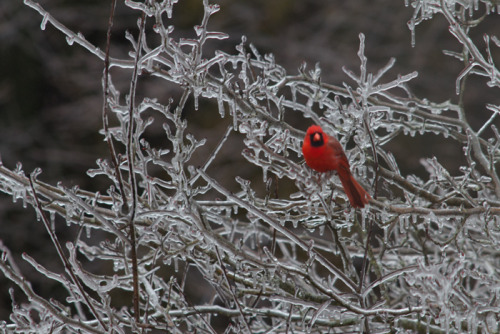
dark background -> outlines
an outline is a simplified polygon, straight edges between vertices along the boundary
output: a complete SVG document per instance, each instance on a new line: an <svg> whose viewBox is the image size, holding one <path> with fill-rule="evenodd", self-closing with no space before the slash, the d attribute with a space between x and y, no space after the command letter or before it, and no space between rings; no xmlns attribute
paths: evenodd
<svg viewBox="0 0 500 334"><path fill-rule="evenodd" d="M222 10L211 19L209 29L229 33L230 38L212 46L234 54L243 34L262 53L273 53L277 63L283 66L289 74L294 74L304 60L311 69L318 61L322 69L322 81L334 84L352 83L342 70L342 66L358 72L359 33L365 34L369 70L375 72L394 56L398 60L386 80L415 71L420 74L409 86L417 96L436 102L451 101L456 104L455 81L463 66L459 61L443 55L442 49L461 51L460 45L449 34L446 20L439 16L416 27L416 47L411 47L411 34L406 24L413 15L413 9L404 5L405 1L383 0L336 1L312 0L301 1L287 0L218 0ZM109 157L107 147L98 131L101 127L102 97L101 85L103 62L76 44L69 46L61 33L48 24L44 32L40 30L41 16L20 1L1 1L0 6L0 153L4 165L12 169L20 161L28 174L37 166L43 169L42 180L54 184L59 181L68 186L78 185L88 190L102 190L97 180L87 176L86 171L95 166L95 159ZM45 265L56 262L53 247L42 225L36 222L33 208L23 209L21 202L13 204L9 196L0 194L0 239L19 257L21 252L36 253L39 261ZM88 40L104 50L110 3L102 0L85 2L46 0L39 3L57 19L74 31L83 33ZM454 173L464 159L461 147L442 138L425 137L399 138L391 147L404 174L426 175L418 159L435 156ZM500 103L498 91L487 87L483 78L471 78L468 82L464 105L469 112L471 124L477 129L489 114L485 109L485 103ZM129 44L124 37L125 28L136 34L137 13L118 3L113 30L111 56L126 58ZM193 26L199 23L202 15L201 0L182 0L174 8L176 31L179 35L193 35ZM215 140L220 137L220 129L225 127L211 117L186 110L187 115L209 140L212 133L216 134ZM160 98L164 102L180 92L162 81L152 79L141 87L143 94ZM471 32L480 49L484 46L482 34L500 32L500 18L494 13ZM5 320L10 312L9 283L0 277L0 320ZM125 94L129 83L130 73L113 73L114 82ZM34 283L35 290L50 296L52 285L38 280ZM73 240L75 234L65 231L60 233L61 239ZM28 277L39 277L23 266ZM234 160L244 160L240 155Z"/></svg>

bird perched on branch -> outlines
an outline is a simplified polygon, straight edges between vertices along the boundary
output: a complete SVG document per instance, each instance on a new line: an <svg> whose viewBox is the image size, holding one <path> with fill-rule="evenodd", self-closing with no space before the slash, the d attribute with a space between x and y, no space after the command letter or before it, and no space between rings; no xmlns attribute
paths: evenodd
<svg viewBox="0 0 500 334"><path fill-rule="evenodd" d="M325 134L319 125L313 125L308 128L303 144L302 151L307 165L314 170L320 172L336 171L343 186L345 192L351 204L355 208L362 208L369 203L371 197L360 184L356 181L351 173L348 160L338 140Z"/></svg>

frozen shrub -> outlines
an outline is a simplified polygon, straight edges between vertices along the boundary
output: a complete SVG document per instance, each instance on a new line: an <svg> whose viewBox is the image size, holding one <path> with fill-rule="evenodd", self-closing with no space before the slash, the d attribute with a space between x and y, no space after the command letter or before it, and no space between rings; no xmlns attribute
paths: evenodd
<svg viewBox="0 0 500 334"><path fill-rule="evenodd" d="M482 126L474 129L466 120L471 111L450 102L436 103L414 96L407 83L417 76L416 71L390 78L394 58L374 74L368 71L364 36L360 33L359 70L343 69L350 83L339 86L322 82L320 65L310 69L304 63L295 74L290 74L269 55L263 55L244 37L234 53L204 50L213 40L224 41L226 34L209 30L208 21L220 8L203 0L204 14L191 37L178 37L171 22L174 7L184 3L171 0L138 2L127 0L123 4L137 11L138 23L126 36L130 43L129 58L114 58L68 28L32 0L24 2L42 15L41 28L52 25L72 44L78 44L105 62L103 81L103 136L109 148L109 156L99 158L89 176L107 178L111 185L100 193L39 182L39 168L27 176L20 164L14 171L0 165L0 190L33 207L50 236L65 271L54 272L25 252L22 258L42 275L56 282L68 293L64 296L41 296L26 279L11 253L24 251L1 246L0 270L28 299L19 303L12 292L12 317L0 325L5 332L96 333L164 332L173 333L274 333L417 332L428 333L461 332L499 332L500 293L500 178L496 167L500 159L499 106L486 102L482 113L488 113ZM444 51L464 63L464 70L456 77L457 94L464 94L462 83L470 76L486 76L488 86L499 88L500 74L493 60L500 43L495 35L484 35L484 46L477 46L468 36L475 16L494 15L500 9L491 1L421 1L405 1L415 9L409 25L412 35L420 22L441 15L449 22L450 32L462 46L461 52ZM353 171L374 197L370 205L361 210L350 209L336 175L316 175L301 161L301 144L304 132L285 122L290 114L335 133L343 145L354 141L355 147L347 152ZM428 172L427 178L401 174L397 160L386 147L399 135L410 137L429 134L451 139L463 149L466 163L455 176L436 158L420 160ZM200 114L208 101L217 107L221 118L232 119L228 128L202 164L194 164L194 155L207 148L207 141L191 132L183 113L190 99ZM229 189L225 177L213 170L236 133L244 139L243 157L260 172L267 189L262 193L251 181L239 176L233 178L239 190ZM136 90L152 76L182 91L180 98L163 105L155 96L139 97ZM75 241L61 244L53 225L57 215L64 218L70 227L82 230ZM130 72L129 91L118 91L110 74L113 67ZM162 123L166 147L158 147L147 140L147 129ZM297 189L286 197L274 196L275 180L289 180ZM194 299L186 287L187 277L195 276L204 291Z"/></svg>

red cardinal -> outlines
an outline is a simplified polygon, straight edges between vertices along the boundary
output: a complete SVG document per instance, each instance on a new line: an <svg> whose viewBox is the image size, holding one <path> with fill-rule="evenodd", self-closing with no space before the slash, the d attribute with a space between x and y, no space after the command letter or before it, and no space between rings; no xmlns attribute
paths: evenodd
<svg viewBox="0 0 500 334"><path fill-rule="evenodd" d="M302 150L307 165L311 168L319 172L337 171L339 177L345 192L348 197L351 204L354 208L363 208L369 201L371 197L355 179L351 173L348 160L338 140L325 134L320 126L316 125L312 125L308 129L303 143Z"/></svg>

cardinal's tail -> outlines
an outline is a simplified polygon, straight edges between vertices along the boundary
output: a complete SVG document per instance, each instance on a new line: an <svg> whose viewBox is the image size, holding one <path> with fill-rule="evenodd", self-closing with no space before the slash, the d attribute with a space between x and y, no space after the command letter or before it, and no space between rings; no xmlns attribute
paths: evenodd
<svg viewBox="0 0 500 334"><path fill-rule="evenodd" d="M344 168L339 168L338 175L343 186L345 192L348 197L352 207L357 208L362 208L370 202L371 197L364 189L354 178L348 169Z"/></svg>

